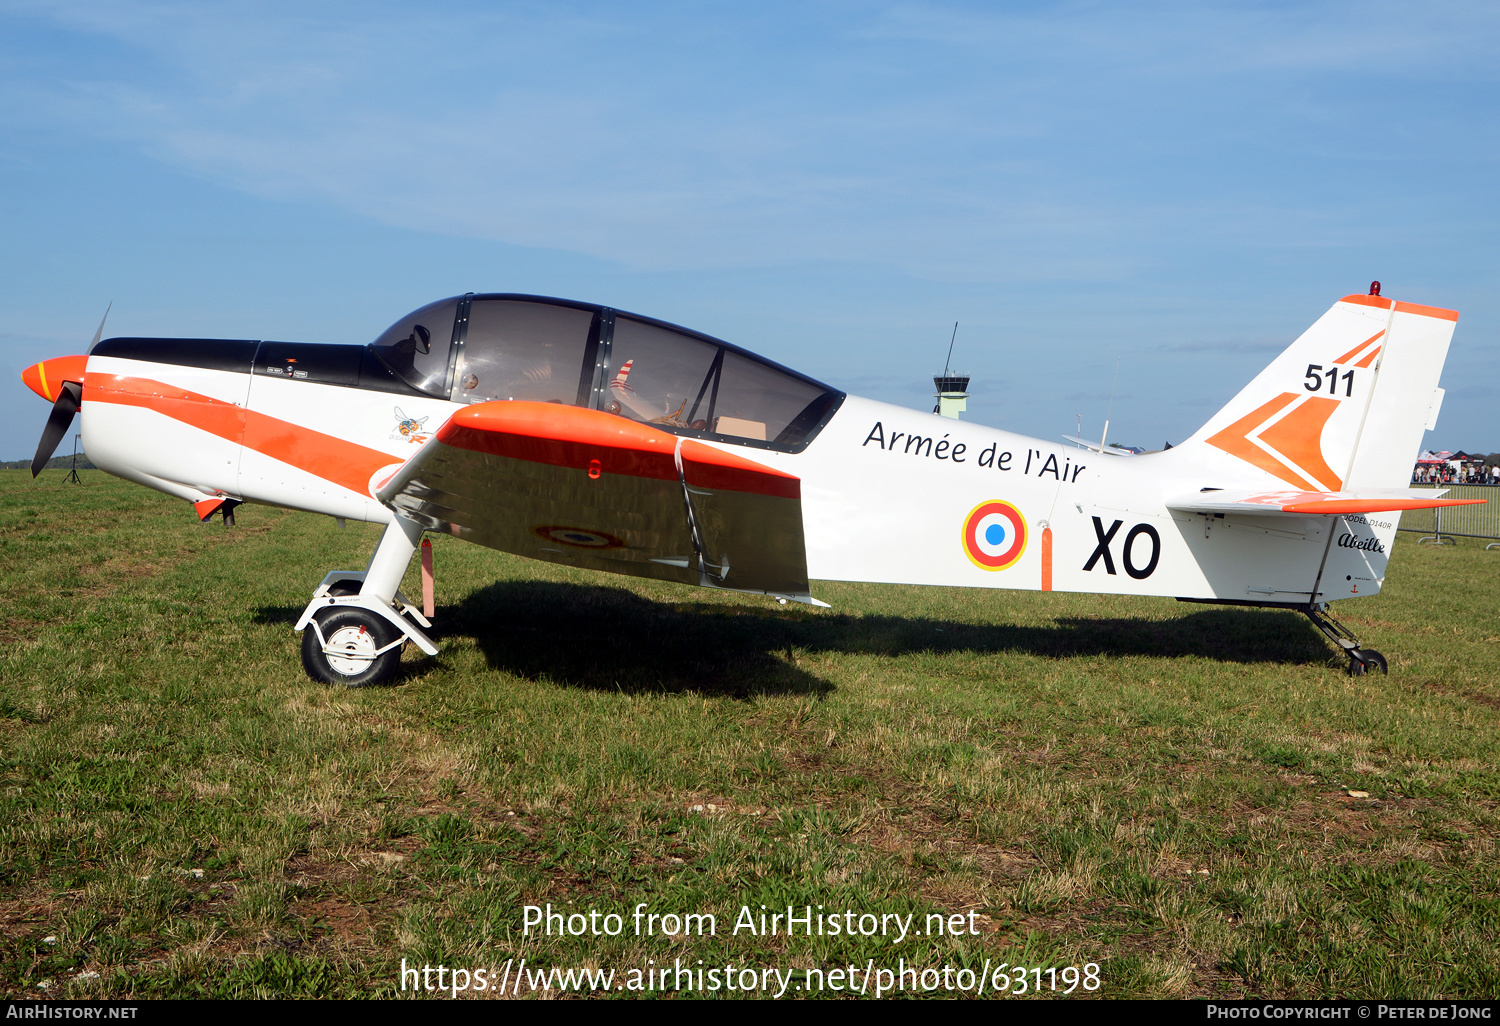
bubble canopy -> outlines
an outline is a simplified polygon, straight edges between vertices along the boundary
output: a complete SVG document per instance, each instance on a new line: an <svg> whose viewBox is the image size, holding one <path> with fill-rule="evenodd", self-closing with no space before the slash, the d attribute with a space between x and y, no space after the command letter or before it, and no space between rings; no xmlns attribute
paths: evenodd
<svg viewBox="0 0 1500 1026"><path fill-rule="evenodd" d="M844 393L720 340L654 319L573 301L518 294L469 294L428 304L399 319L369 346L388 369L422 393L462 403L515 400L549 402L596 409L678 434L788 452L804 450L843 401Z"/></svg>

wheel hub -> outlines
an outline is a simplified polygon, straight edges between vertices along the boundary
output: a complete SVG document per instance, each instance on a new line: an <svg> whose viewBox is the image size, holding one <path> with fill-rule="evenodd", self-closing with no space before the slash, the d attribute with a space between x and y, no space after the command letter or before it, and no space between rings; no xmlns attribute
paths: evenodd
<svg viewBox="0 0 1500 1026"><path fill-rule="evenodd" d="M325 653L330 668L343 676L356 676L368 669L378 650L374 637L362 627L346 626L335 631L327 640Z"/></svg>

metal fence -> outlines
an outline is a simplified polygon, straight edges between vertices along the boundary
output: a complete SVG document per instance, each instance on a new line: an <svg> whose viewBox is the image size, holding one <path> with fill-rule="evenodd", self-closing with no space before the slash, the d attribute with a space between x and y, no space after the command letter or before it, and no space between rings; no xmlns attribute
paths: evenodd
<svg viewBox="0 0 1500 1026"><path fill-rule="evenodd" d="M1417 488L1446 487L1447 493L1442 497L1450 499L1486 499L1486 504L1406 511L1402 514L1398 530L1422 534L1417 543L1428 541L1440 544L1452 544L1455 537L1467 537L1498 540L1485 549L1500 548L1500 487L1479 485L1413 485Z"/></svg>

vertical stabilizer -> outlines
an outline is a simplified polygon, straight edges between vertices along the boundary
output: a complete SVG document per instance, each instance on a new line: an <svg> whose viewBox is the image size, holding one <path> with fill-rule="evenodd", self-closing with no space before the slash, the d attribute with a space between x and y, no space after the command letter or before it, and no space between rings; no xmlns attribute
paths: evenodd
<svg viewBox="0 0 1500 1026"><path fill-rule="evenodd" d="M1227 482L1312 491L1399 487L1407 483L1422 439L1441 397L1438 382L1458 315L1454 311L1395 301L1376 295L1351 295L1339 301L1184 444Z"/></svg>

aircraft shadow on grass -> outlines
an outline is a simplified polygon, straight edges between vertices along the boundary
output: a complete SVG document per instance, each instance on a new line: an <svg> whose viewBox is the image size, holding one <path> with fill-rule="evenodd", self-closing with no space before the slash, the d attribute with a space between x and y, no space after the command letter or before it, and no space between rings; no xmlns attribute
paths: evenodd
<svg viewBox="0 0 1500 1026"><path fill-rule="evenodd" d="M445 636L473 636L490 665L522 677L572 687L632 693L698 693L735 699L774 694L826 695L834 686L798 664L792 653L898 656L914 652L984 654L1017 653L1046 657L1105 656L1197 657L1244 663L1326 663L1331 653L1319 633L1297 613L1279 610L1206 608L1168 620L1070 617L1042 626L967 623L932 618L814 612L800 609L651 601L623 588L529 581L502 581L476 590L459 603L440 608L437 625ZM300 611L290 606L260 609L261 622L293 621Z"/></svg>

